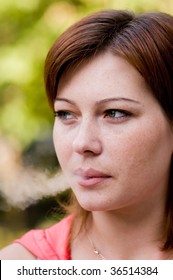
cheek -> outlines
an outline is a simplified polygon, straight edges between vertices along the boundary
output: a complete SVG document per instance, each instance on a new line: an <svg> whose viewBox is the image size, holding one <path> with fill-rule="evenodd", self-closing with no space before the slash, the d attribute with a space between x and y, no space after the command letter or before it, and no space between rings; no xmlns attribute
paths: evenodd
<svg viewBox="0 0 173 280"><path fill-rule="evenodd" d="M60 127L56 125L56 122L55 122L53 130L53 141L55 150L60 166L66 165L68 160L69 160L70 156L71 147L70 143L71 143L70 137L68 137L67 133L64 132Z"/></svg>
<svg viewBox="0 0 173 280"><path fill-rule="evenodd" d="M59 162L60 164L60 160L63 155L64 154L62 150L63 149L64 143L63 145L63 140L60 133L59 132L56 127L56 124L54 124L53 133L53 140L55 151ZM62 154L61 152L62 151Z"/></svg>
<svg viewBox="0 0 173 280"><path fill-rule="evenodd" d="M163 125L157 127L152 125L145 124L128 132L127 131L115 138L114 145L112 143L112 153L110 153L112 162L114 162L118 170L118 174L123 174L122 179L129 180L142 180L147 181L147 179L150 181L155 178L162 178L168 174L171 159L172 149L172 136L170 130L167 126Z"/></svg>

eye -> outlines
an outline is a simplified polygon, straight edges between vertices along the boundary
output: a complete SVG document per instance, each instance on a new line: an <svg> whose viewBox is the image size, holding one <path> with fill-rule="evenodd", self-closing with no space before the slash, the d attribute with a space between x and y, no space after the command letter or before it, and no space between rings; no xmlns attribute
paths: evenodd
<svg viewBox="0 0 173 280"><path fill-rule="evenodd" d="M131 114L128 112L123 110L113 109L108 109L110 110L106 110L105 113L104 117L107 118L114 119L119 119L117 120L122 119L129 117Z"/></svg>
<svg viewBox="0 0 173 280"><path fill-rule="evenodd" d="M74 119L74 117L72 113L68 111L67 111L59 110L61 111L56 111L54 112L54 116L58 118L63 121L66 121Z"/></svg>

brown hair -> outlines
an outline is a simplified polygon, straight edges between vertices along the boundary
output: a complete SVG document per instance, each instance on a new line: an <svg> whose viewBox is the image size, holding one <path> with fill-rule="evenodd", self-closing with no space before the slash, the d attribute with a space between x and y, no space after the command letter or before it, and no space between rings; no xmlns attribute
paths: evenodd
<svg viewBox="0 0 173 280"><path fill-rule="evenodd" d="M161 12L154 13L145 13L137 15L127 11L105 10L91 15L84 18L67 29L56 41L49 52L45 64L45 84L49 102L52 107L57 94L58 84L61 77L65 71L69 71L84 61L91 59L98 53L105 51L109 49L111 52L124 58L141 73L151 89L153 94L160 104L169 120L172 124L173 118L173 16ZM173 165L171 162L170 179L168 190L166 209L165 208L166 223L163 250L173 249ZM88 212L79 206L78 202L76 201L78 212L86 217Z"/></svg>

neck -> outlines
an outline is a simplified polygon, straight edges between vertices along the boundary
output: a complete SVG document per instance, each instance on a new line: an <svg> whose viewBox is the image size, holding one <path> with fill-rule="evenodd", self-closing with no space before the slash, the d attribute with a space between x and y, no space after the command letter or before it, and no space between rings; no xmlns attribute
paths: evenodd
<svg viewBox="0 0 173 280"><path fill-rule="evenodd" d="M133 212L131 208L131 215L130 213L130 209L114 211L103 212L99 211L99 212L96 211L92 213L88 220L87 229L89 235L96 248L103 254L105 258L111 259L157 259L164 258L164 253L160 250L163 231L164 225L164 212L162 208L159 212L157 208L156 211L151 211L151 209L146 209L145 206L143 210L138 208L138 211Z"/></svg>

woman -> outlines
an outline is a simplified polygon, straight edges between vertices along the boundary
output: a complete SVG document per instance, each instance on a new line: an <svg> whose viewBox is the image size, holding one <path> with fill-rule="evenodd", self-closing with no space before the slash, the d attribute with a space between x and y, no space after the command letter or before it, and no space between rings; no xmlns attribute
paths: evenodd
<svg viewBox="0 0 173 280"><path fill-rule="evenodd" d="M45 65L45 79L46 89L50 104L54 111L55 117L53 136L56 153L63 171L73 191L72 213L51 228L44 230L34 230L27 233L21 238L2 250L0 254L1 259L128 259L173 259L173 207L172 174L173 131L172 127L173 113L173 17L163 13L148 13L137 15L126 11L106 10L91 15L81 20L72 26L60 36L49 51Z"/></svg>

